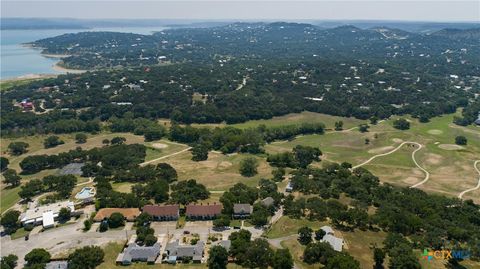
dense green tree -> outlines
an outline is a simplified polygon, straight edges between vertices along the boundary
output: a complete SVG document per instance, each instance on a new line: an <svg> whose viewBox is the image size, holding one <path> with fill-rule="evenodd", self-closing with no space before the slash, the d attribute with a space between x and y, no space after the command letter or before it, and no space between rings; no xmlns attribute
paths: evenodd
<svg viewBox="0 0 480 269"><path fill-rule="evenodd" d="M6 233L9 234L13 233L19 228L20 224L18 220L20 216L20 212L16 210L10 210L3 214L3 215L0 220L0 224L3 226Z"/></svg>
<svg viewBox="0 0 480 269"><path fill-rule="evenodd" d="M2 156L1 158L0 156L0 172L3 172L8 168L9 162L10 161L6 158Z"/></svg>
<svg viewBox="0 0 480 269"><path fill-rule="evenodd" d="M280 167L272 170L273 180L278 182L282 181L286 173L284 168Z"/></svg>
<svg viewBox="0 0 480 269"><path fill-rule="evenodd" d="M171 201L177 203L184 205L200 200L204 200L208 198L210 194L204 185L198 183L193 179L189 179L191 180L181 181L172 186Z"/></svg>
<svg viewBox="0 0 480 269"><path fill-rule="evenodd" d="M271 263L274 254L267 240L258 238L251 242L245 253L245 260L242 261L242 266L249 268L261 268L266 269Z"/></svg>
<svg viewBox="0 0 480 269"><path fill-rule="evenodd" d="M360 265L358 261L357 261L351 256L347 254L343 253L334 256L328 259L326 265L325 269L360 269ZM405 267L403 268L407 268L409 267Z"/></svg>
<svg viewBox="0 0 480 269"><path fill-rule="evenodd" d="M358 127L360 132L363 133L368 132L370 126L367 124L360 124Z"/></svg>
<svg viewBox="0 0 480 269"><path fill-rule="evenodd" d="M153 219L151 215L145 212L142 212L135 220L135 224L137 227L144 226L150 223Z"/></svg>
<svg viewBox="0 0 480 269"><path fill-rule="evenodd" d="M326 264L327 261L331 258L336 255L335 251L333 249L328 243L324 242L315 242L317 243L312 243L308 244L304 251L303 258L304 262L308 263L309 264L319 263Z"/></svg>
<svg viewBox="0 0 480 269"><path fill-rule="evenodd" d="M4 173L3 171L4 180L3 182L11 187L15 187L20 185L21 177L17 175L17 172L13 169L7 169Z"/></svg>
<svg viewBox="0 0 480 269"><path fill-rule="evenodd" d="M305 227L301 227L298 231L298 240L301 244L306 245L307 245L312 242L312 235L313 231L311 228L304 226Z"/></svg>
<svg viewBox="0 0 480 269"><path fill-rule="evenodd" d="M75 139L77 144L81 144L86 143L87 139L87 135L84 133L78 133L75 135Z"/></svg>
<svg viewBox="0 0 480 269"><path fill-rule="evenodd" d="M157 241L158 240L157 237L152 234L147 234L145 237L144 242L146 246L153 246Z"/></svg>
<svg viewBox="0 0 480 269"><path fill-rule="evenodd" d="M460 145L467 145L467 138L464 136L456 136L455 139L455 144Z"/></svg>
<svg viewBox="0 0 480 269"><path fill-rule="evenodd" d="M335 129L336 131L340 131L343 130L343 121L336 121L335 124Z"/></svg>
<svg viewBox="0 0 480 269"><path fill-rule="evenodd" d="M13 155L17 156L25 153L28 152L29 143L23 142L19 141L21 142L11 142L8 147L10 154Z"/></svg>
<svg viewBox="0 0 480 269"><path fill-rule="evenodd" d="M385 257L385 253L382 249L378 248L375 247L374 249L373 256L375 264L374 267L376 269L382 269L384 268L383 264Z"/></svg>
<svg viewBox="0 0 480 269"><path fill-rule="evenodd" d="M0 266L1 269L14 269L17 265L18 258L16 255L12 254L9 255L1 257Z"/></svg>
<svg viewBox="0 0 480 269"><path fill-rule="evenodd" d="M165 180L169 183L170 183L177 180L178 178L177 172L176 171L170 164L164 163L158 163L155 169L158 177Z"/></svg>
<svg viewBox="0 0 480 269"><path fill-rule="evenodd" d="M228 253L226 249L224 247L217 245L218 246L214 246L210 249L209 256L207 263L209 269L226 269L228 264Z"/></svg>
<svg viewBox="0 0 480 269"><path fill-rule="evenodd" d="M221 196L220 201L223 205L223 213L227 215L233 215L233 204L238 203L242 203L253 204L257 200L258 196L258 192L256 188L249 187L243 183L237 183L227 191L223 193L222 198Z"/></svg>
<svg viewBox="0 0 480 269"><path fill-rule="evenodd" d="M100 247L96 246L87 246L82 248L76 249L73 253L68 256L68 268L73 269L94 269L103 262L105 256L104 252Z"/></svg>
<svg viewBox="0 0 480 269"><path fill-rule="evenodd" d="M208 148L205 146L201 144L196 144L192 149L192 160L195 161L203 161L208 159Z"/></svg>
<svg viewBox="0 0 480 269"><path fill-rule="evenodd" d="M42 248L35 248L25 255L24 259L27 264L27 268L34 265L39 264L44 265L50 261L51 256L49 252Z"/></svg>
<svg viewBox="0 0 480 269"><path fill-rule="evenodd" d="M274 269L289 269L293 268L294 264L294 262L291 254L289 250L287 249L277 249L274 254L272 258L271 267Z"/></svg>
<svg viewBox="0 0 480 269"><path fill-rule="evenodd" d="M315 231L315 240L318 241L322 240L323 238L326 234L327 233L323 230L321 229L317 229L319 230Z"/></svg>
<svg viewBox="0 0 480 269"><path fill-rule="evenodd" d="M247 250L250 246L251 235L250 231L242 229L241 230L231 233L229 237L229 240L231 240L231 246L229 250L230 255L236 259L237 263L242 264L245 259L246 252Z"/></svg>
<svg viewBox="0 0 480 269"><path fill-rule="evenodd" d="M258 162L256 158L252 157L248 157L241 160L239 170L241 175L247 177L251 177L257 174L258 172L257 173Z"/></svg>
<svg viewBox="0 0 480 269"><path fill-rule="evenodd" d="M396 119L393 123L393 127L400 130L406 130L410 128L410 122L403 118L398 118L400 119Z"/></svg>
<svg viewBox="0 0 480 269"><path fill-rule="evenodd" d="M254 205L253 210L253 211L250 217L251 219L251 223L256 226L263 226L267 224L268 222L268 217L270 216L270 212L268 210L263 204L259 203L258 203Z"/></svg>
<svg viewBox="0 0 480 269"><path fill-rule="evenodd" d="M58 216L61 221L66 221L70 220L71 216L71 210L68 208L61 208L59 212L59 215Z"/></svg>
<svg viewBox="0 0 480 269"><path fill-rule="evenodd" d="M229 226L231 221L230 216L224 214L216 218L213 222L214 227L219 228L221 228Z"/></svg>
<svg viewBox="0 0 480 269"><path fill-rule="evenodd" d="M293 153L299 167L304 168L305 168L314 161L320 161L320 157L322 153L319 148L314 147L297 145L293 150Z"/></svg>
<svg viewBox="0 0 480 269"><path fill-rule="evenodd" d="M37 179L33 179L26 183L25 185L21 186L21 190L19 192L19 196L23 199L27 200L31 200L34 196L43 192L44 186L43 188L43 183L41 180Z"/></svg>
<svg viewBox="0 0 480 269"><path fill-rule="evenodd" d="M113 137L110 141L111 144L114 145L120 145L125 143L126 142L126 138L122 137Z"/></svg>
<svg viewBox="0 0 480 269"><path fill-rule="evenodd" d="M58 136L50 136L45 139L43 145L44 143L44 148L52 148L65 143L63 142L65 141L61 140Z"/></svg>
<svg viewBox="0 0 480 269"><path fill-rule="evenodd" d="M84 223L84 227L83 229L84 231L88 231L90 230L92 225L92 221L89 219L85 219L83 223Z"/></svg>
<svg viewBox="0 0 480 269"><path fill-rule="evenodd" d="M115 228L120 227L125 225L125 218L122 214L118 212L113 212L108 219L108 224L109 228Z"/></svg>

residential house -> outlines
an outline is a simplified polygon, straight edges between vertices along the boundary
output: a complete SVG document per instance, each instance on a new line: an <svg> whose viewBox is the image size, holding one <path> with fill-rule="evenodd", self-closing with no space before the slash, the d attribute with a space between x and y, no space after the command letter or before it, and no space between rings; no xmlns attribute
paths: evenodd
<svg viewBox="0 0 480 269"><path fill-rule="evenodd" d="M186 210L186 217L189 219L205 220L209 219L213 219L220 215L222 210L222 206L223 205L214 203L215 204L199 205L187 205Z"/></svg>
<svg viewBox="0 0 480 269"><path fill-rule="evenodd" d="M175 263L180 260L190 259L194 262L201 264L204 253L204 245L205 245L203 241L199 241L194 245L180 245L179 240L168 243L165 249L167 256L167 263Z"/></svg>
<svg viewBox="0 0 480 269"><path fill-rule="evenodd" d="M119 254L116 260L116 264L128 265L134 262L145 262L153 264L160 254L161 244L157 242L152 246L140 246L135 243L130 243L124 251Z"/></svg>
<svg viewBox="0 0 480 269"><path fill-rule="evenodd" d="M109 218L113 213L120 213L124 216L127 221L134 221L137 216L140 215L140 210L137 208L101 208L96 214L93 220L97 222L99 222Z"/></svg>
<svg viewBox="0 0 480 269"><path fill-rule="evenodd" d="M253 209L252 205L248 204L234 204L233 209L233 217L236 218L244 218L248 217L252 214L253 210Z"/></svg>
<svg viewBox="0 0 480 269"><path fill-rule="evenodd" d="M154 220L161 221L169 221L178 220L179 216L179 205L145 205L142 209L143 212L148 214L152 216Z"/></svg>
<svg viewBox="0 0 480 269"><path fill-rule="evenodd" d="M324 242L326 242L330 244L332 248L336 251L342 251L343 245L343 239L339 238L334 236L334 232L332 228L328 226L324 226L320 228L322 230L326 233L322 239L319 241Z"/></svg>

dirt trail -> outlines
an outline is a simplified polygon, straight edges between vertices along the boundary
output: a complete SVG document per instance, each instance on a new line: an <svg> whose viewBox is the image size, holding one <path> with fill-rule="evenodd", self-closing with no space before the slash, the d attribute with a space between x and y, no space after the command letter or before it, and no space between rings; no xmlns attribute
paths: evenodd
<svg viewBox="0 0 480 269"><path fill-rule="evenodd" d="M480 170L478 166L479 163L480 165L480 160L476 160L474 163L474 168L477 172L479 174L479 178L478 181L477 186L474 187L466 190L462 192L458 195L458 198L462 199L463 195L471 191L473 191L479 189L480 189Z"/></svg>
<svg viewBox="0 0 480 269"><path fill-rule="evenodd" d="M184 149L177 152L175 152L171 154L154 159L144 162L139 165L144 166L150 163L158 161L164 159L169 158L169 157L177 155L187 151L191 149L193 147L188 147Z"/></svg>
<svg viewBox="0 0 480 269"><path fill-rule="evenodd" d="M366 161L353 167L352 169L354 169L365 165L369 163L375 159L379 157L386 156L391 154L397 151L403 146L407 144L412 144L417 146L418 148L413 151L411 156L413 161L417 167L425 173L425 177L422 181L411 186L410 188L415 188L425 183L429 180L430 174L427 170L420 166L415 158L415 153L424 147L420 144L416 142L408 141L404 141L406 142L403 142L398 146L392 150L388 152L380 154L375 155Z"/></svg>

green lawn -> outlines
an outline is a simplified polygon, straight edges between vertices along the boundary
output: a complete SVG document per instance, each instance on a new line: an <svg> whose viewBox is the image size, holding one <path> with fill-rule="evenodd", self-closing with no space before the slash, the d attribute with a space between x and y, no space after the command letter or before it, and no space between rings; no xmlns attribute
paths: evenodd
<svg viewBox="0 0 480 269"><path fill-rule="evenodd" d="M31 232L27 231L26 231L23 227L19 229L14 233L10 235L12 240L13 240L25 237L27 235Z"/></svg>
<svg viewBox="0 0 480 269"><path fill-rule="evenodd" d="M318 230L321 226L327 225L327 222L311 221L304 219L293 219L287 216L283 216L267 231L266 236L269 238L277 238L297 234L298 229L304 226L308 226L314 230Z"/></svg>
<svg viewBox="0 0 480 269"><path fill-rule="evenodd" d="M13 206L16 202L20 200L18 193L20 191L20 187L15 187L17 188L12 188L2 189L1 194L1 201L0 205L1 213L2 214L8 209Z"/></svg>

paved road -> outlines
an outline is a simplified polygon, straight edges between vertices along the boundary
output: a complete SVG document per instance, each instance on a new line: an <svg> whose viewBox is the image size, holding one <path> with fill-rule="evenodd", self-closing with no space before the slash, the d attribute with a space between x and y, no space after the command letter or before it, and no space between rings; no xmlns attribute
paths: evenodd
<svg viewBox="0 0 480 269"><path fill-rule="evenodd" d="M477 186L474 187L466 190L462 192L458 195L458 198L462 199L463 195L467 193L475 190L480 189L480 176L478 180ZM476 160L474 163L474 168L477 172L480 175L480 171L478 164L480 164L480 160Z"/></svg>

